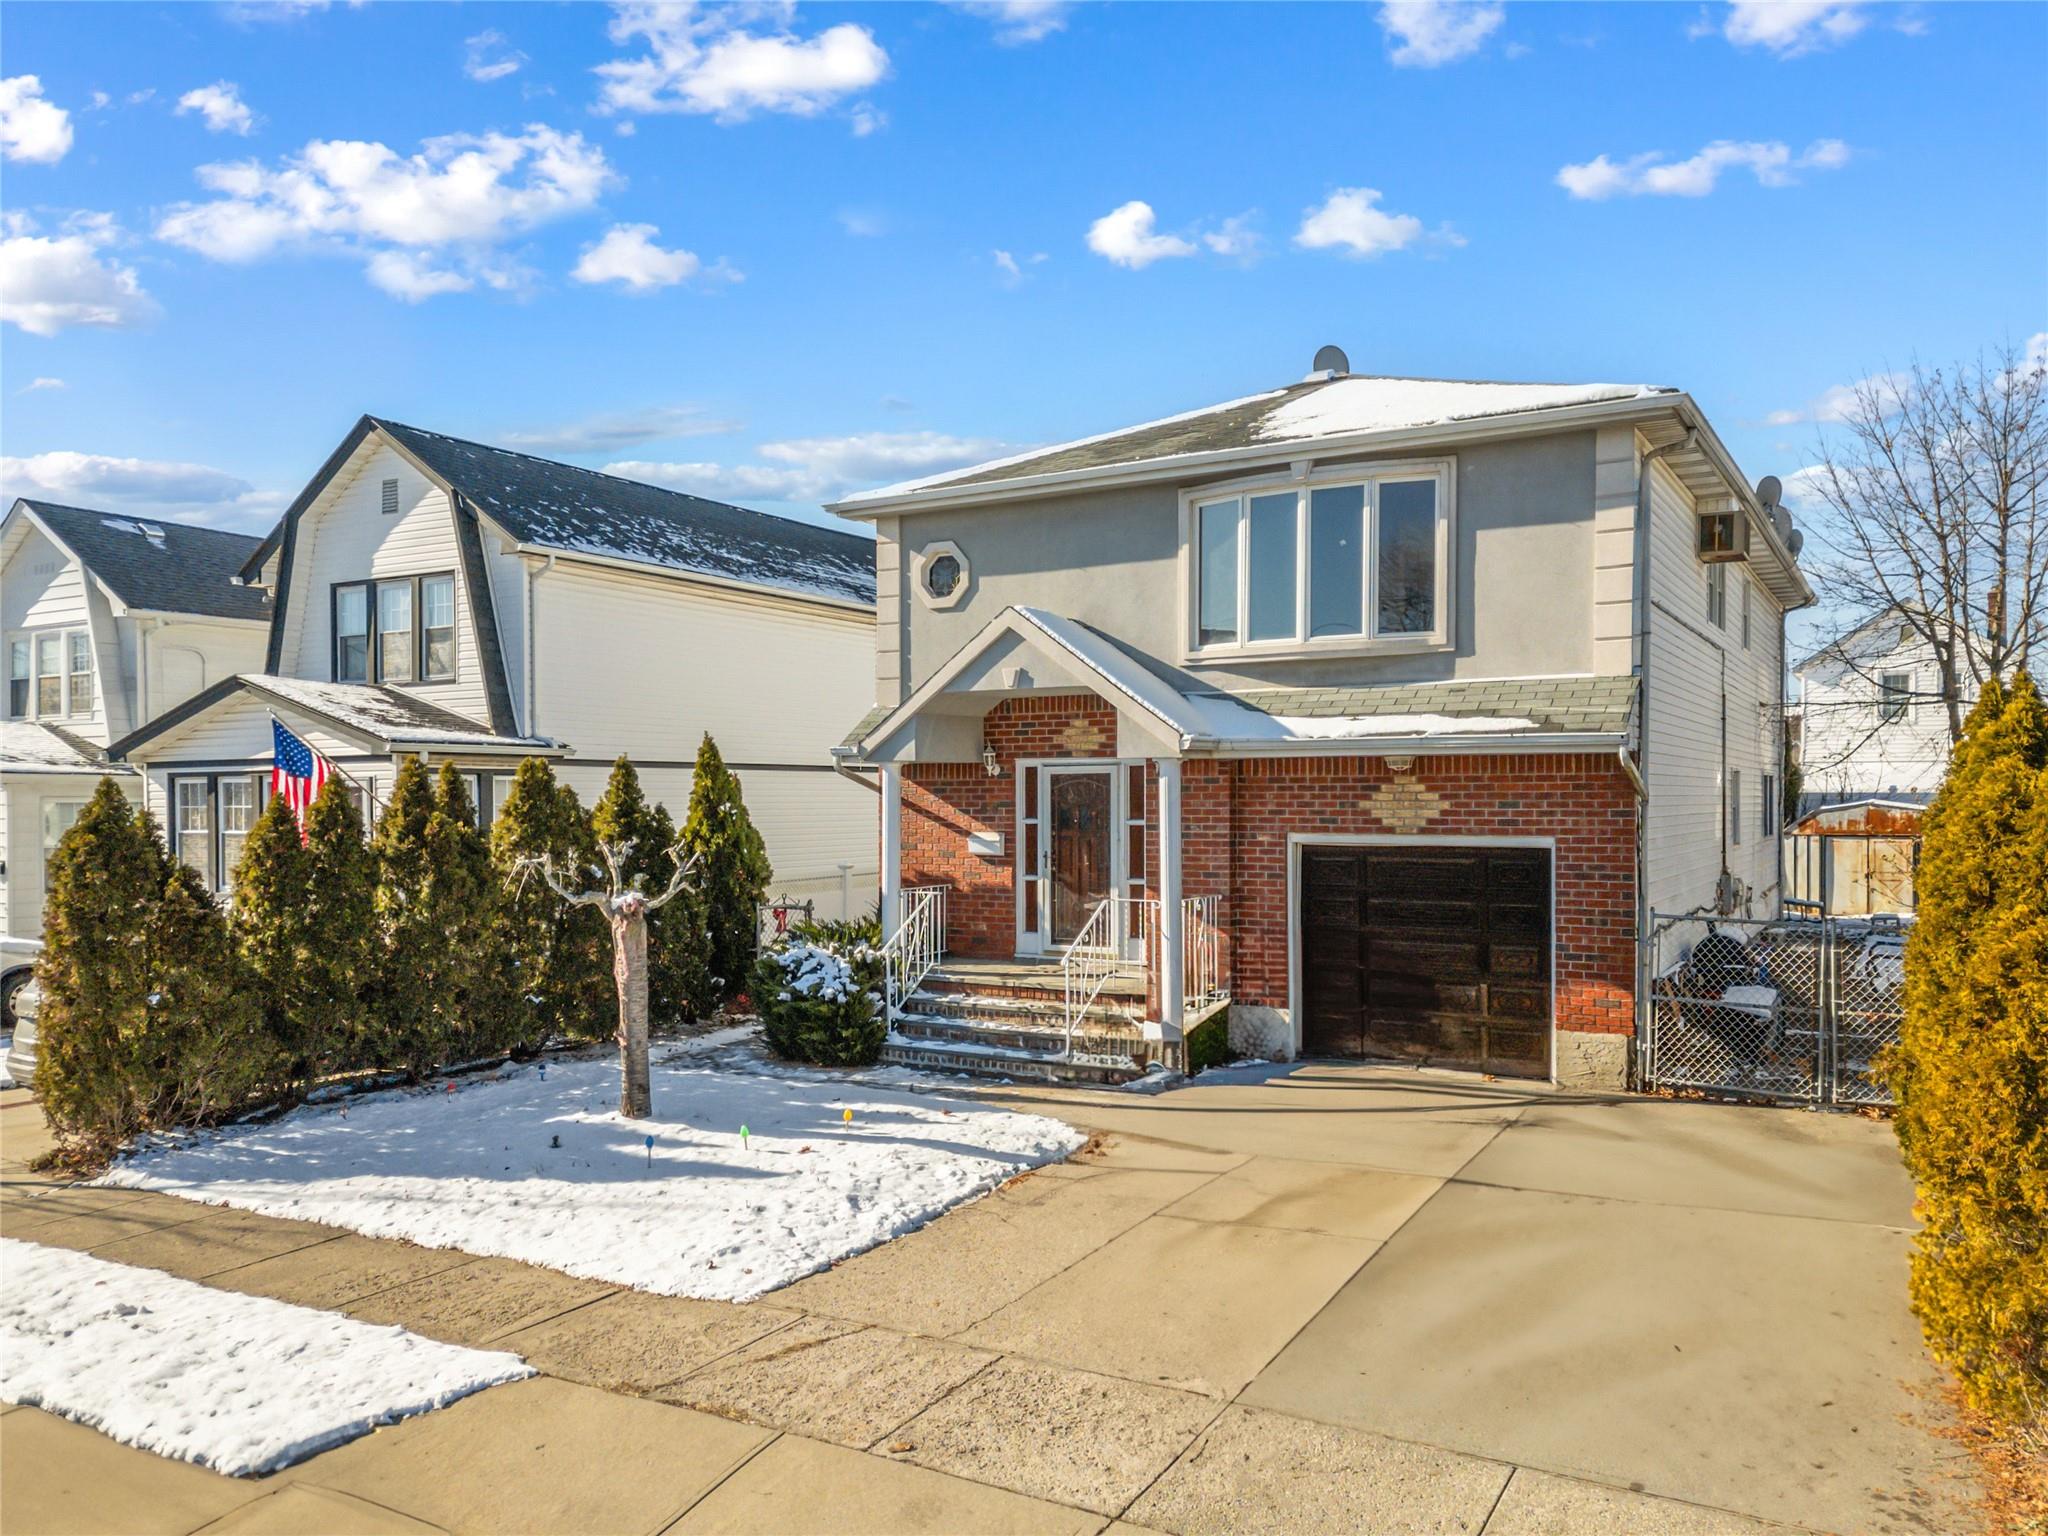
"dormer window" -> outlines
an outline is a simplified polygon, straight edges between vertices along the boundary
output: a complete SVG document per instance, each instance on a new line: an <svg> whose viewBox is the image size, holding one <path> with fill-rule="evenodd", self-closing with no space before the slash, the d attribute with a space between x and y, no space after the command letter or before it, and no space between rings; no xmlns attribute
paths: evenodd
<svg viewBox="0 0 2048 1536"><path fill-rule="evenodd" d="M1452 472L1447 460L1323 474L1286 483L1265 482L1184 496L1184 534L1189 576L1189 658L1217 655L1284 655L1423 650L1448 646Z"/></svg>
<svg viewBox="0 0 2048 1536"><path fill-rule="evenodd" d="M338 682L399 684L450 681L458 675L455 575L443 573L337 584L332 595L333 633L332 676Z"/></svg>

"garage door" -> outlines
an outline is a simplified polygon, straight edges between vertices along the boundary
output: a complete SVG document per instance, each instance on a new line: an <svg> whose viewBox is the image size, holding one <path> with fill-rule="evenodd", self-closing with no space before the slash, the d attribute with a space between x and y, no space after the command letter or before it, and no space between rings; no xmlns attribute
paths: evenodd
<svg viewBox="0 0 2048 1536"><path fill-rule="evenodd" d="M1516 1075L1548 1076L1550 1048L1550 874L1548 849L1370 846L1303 848L1301 867L1303 1052L1308 1055L1395 1058Z"/></svg>

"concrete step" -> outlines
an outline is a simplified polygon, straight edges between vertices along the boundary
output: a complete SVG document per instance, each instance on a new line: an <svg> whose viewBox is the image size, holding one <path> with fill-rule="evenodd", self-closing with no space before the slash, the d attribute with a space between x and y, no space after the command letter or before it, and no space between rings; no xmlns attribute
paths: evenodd
<svg viewBox="0 0 2048 1536"><path fill-rule="evenodd" d="M932 986L929 979L904 1003L907 1010L933 1016L972 1020L997 1025L1062 1029L1065 1016L1065 994L1057 992L1045 996L1017 997L968 992ZM1096 1027L1135 1029L1146 1018L1142 1000L1097 999L1083 1012L1083 1022Z"/></svg>
<svg viewBox="0 0 2048 1536"><path fill-rule="evenodd" d="M1144 1075L1144 1065L1129 1058L1061 1057L1034 1050L1016 1050L964 1041L922 1040L893 1031L885 1042L880 1058L884 1063L922 1070L1001 1078L1082 1085L1119 1085Z"/></svg>
<svg viewBox="0 0 2048 1536"><path fill-rule="evenodd" d="M898 1016L893 1031L912 1041L941 1045L964 1045L1048 1056L1060 1054L1066 1048L1066 1035L1058 1020L989 1020L928 1013L908 1012ZM1073 1040L1074 1053L1105 1059L1130 1058L1143 1064L1162 1042L1146 1039L1136 1027L1104 1028L1099 1026L1078 1031Z"/></svg>

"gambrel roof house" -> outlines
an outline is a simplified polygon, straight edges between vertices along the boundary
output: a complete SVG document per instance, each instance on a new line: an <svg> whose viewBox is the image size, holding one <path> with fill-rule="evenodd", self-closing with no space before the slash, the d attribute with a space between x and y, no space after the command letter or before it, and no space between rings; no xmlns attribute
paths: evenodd
<svg viewBox="0 0 2048 1536"><path fill-rule="evenodd" d="M1302 381L1161 420L845 498L833 509L877 530L876 702L839 744L840 760L881 770L884 893L894 974L892 1058L1025 1072L1110 1075L1207 1058L1224 1038L1248 1054L1386 1056L1615 1085L1627 1077L1638 1008L1635 936L1656 912L1777 910L1783 612L1811 601L1774 480L1752 490L1689 395L1660 386L1515 384L1359 376L1329 347Z"/></svg>
<svg viewBox="0 0 2048 1536"><path fill-rule="evenodd" d="M870 691L873 545L868 539L367 416L360 419L243 564L238 579L272 595L262 666L225 680L114 744L114 755L144 770L148 795L183 856L223 890L268 789L274 717L335 763L373 813L403 757L455 763L470 775L480 815L488 820L520 758L541 755L591 804L620 753L632 756L647 793L681 816L700 739L709 731L738 775L776 868L777 888L833 911L871 899L875 874L871 790L834 772L827 751L838 721Z"/></svg>
<svg viewBox="0 0 2048 1536"><path fill-rule="evenodd" d="M234 577L260 542L247 534L23 498L13 502L0 526L0 643L7 657L7 695L0 730L0 921L6 945L0 956L0 988L24 981L42 928L46 855L88 800L99 777L111 774L133 787L133 773L106 758L107 744L222 678L260 665L269 621L268 599L261 590L237 585Z"/></svg>

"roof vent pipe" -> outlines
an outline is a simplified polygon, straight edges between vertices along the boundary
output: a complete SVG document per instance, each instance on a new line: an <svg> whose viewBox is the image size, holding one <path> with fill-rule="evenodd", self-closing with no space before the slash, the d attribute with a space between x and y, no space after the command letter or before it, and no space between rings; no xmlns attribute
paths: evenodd
<svg viewBox="0 0 2048 1536"><path fill-rule="evenodd" d="M1312 362L1311 377L1340 378L1349 375L1350 365L1346 353L1338 346L1332 344L1323 346L1317 351Z"/></svg>

